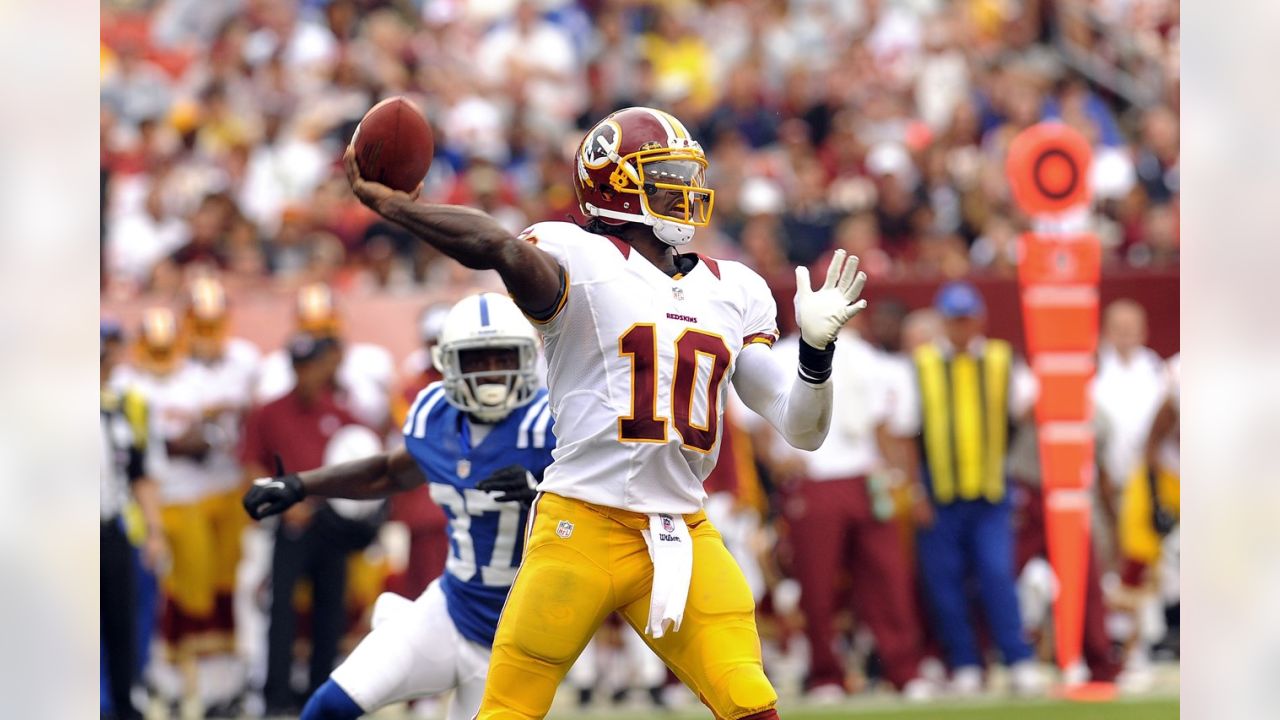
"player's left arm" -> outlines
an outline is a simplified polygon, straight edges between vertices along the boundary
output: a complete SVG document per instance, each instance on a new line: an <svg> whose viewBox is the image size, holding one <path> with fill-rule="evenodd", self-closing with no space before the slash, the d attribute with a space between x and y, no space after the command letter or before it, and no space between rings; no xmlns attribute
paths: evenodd
<svg viewBox="0 0 1280 720"><path fill-rule="evenodd" d="M258 520L281 513L308 496L364 500L384 498L413 489L425 483L427 478L404 447L391 452L299 473L284 473L278 470L277 476L257 479L246 493L242 502L249 515Z"/></svg>
<svg viewBox="0 0 1280 720"><path fill-rule="evenodd" d="M836 250L823 285L817 292L812 290L807 268L797 267L796 318L801 331L798 373L792 379L765 344L750 343L739 353L732 383L745 404L768 421L792 447L808 451L816 450L825 440L831 421L832 393L830 379L836 334L847 321L866 307L866 300L858 300L867 276L858 270L857 256L846 257L843 250Z"/></svg>

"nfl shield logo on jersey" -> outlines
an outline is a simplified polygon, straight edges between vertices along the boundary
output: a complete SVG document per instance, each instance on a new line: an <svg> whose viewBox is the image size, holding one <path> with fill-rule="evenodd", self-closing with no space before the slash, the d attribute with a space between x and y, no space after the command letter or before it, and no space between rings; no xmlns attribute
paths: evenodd
<svg viewBox="0 0 1280 720"><path fill-rule="evenodd" d="M673 286L672 289L672 296L675 301L684 301L684 296L683 289L679 287Z"/></svg>
<svg viewBox="0 0 1280 720"><path fill-rule="evenodd" d="M561 520L558 524L556 534L563 539L567 539L572 535L574 527L572 522L565 520Z"/></svg>
<svg viewBox="0 0 1280 720"><path fill-rule="evenodd" d="M675 529L672 519L666 515L661 515L663 530L668 533L673 533Z"/></svg>

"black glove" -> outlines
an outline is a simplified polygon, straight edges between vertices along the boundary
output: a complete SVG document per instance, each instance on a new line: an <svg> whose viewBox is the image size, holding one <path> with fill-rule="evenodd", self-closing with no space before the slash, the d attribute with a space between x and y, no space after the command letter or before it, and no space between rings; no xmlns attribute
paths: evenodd
<svg viewBox="0 0 1280 720"><path fill-rule="evenodd" d="M292 473L285 475L255 480L253 485L245 494L242 501L244 508L253 519L258 520L282 513L305 497L305 491L298 474Z"/></svg>
<svg viewBox="0 0 1280 720"><path fill-rule="evenodd" d="M501 493L494 499L499 502L517 502L527 506L532 504L537 492L534 478L525 468L519 465L511 465L496 471L487 478L479 482L476 487L481 491Z"/></svg>

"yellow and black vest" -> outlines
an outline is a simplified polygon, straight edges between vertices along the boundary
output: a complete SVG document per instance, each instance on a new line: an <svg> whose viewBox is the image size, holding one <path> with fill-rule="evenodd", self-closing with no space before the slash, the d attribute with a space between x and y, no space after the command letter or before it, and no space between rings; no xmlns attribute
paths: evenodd
<svg viewBox="0 0 1280 720"><path fill-rule="evenodd" d="M963 352L947 358L936 345L928 344L917 349L914 357L920 390L923 424L922 451L934 498L941 504L962 500L983 499L999 503L1005 496L1005 463L1009 430L1008 400L1012 358L1011 346L1005 341L987 339L980 359Z"/></svg>

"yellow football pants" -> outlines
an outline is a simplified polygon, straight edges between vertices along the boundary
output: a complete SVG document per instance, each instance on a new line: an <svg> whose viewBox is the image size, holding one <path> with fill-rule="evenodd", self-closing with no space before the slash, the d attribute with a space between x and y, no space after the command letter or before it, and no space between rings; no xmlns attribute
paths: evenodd
<svg viewBox="0 0 1280 720"><path fill-rule="evenodd" d="M170 549L171 565L168 574L163 577L162 587L167 596L171 598L182 612L194 618L206 618L214 612L217 555L215 530L206 511L198 501L190 504L165 505L161 510L161 519Z"/></svg>
<svg viewBox="0 0 1280 720"><path fill-rule="evenodd" d="M656 640L644 634L649 612L653 567L641 531L648 527L647 516L542 493L534 506L523 562L507 600L497 630L478 720L508 720L544 717L565 674L608 614L618 610L650 647L720 720L735 720L775 707L777 695L764 674L754 612L754 601L741 571L703 511L684 516L693 541L693 574L681 628Z"/></svg>
<svg viewBox="0 0 1280 720"><path fill-rule="evenodd" d="M1153 501L1158 502L1176 516L1180 513L1180 476L1159 468L1156 477L1156 491L1159 497L1153 500L1145 464L1136 470L1123 490L1118 521L1119 544L1124 558L1146 564L1154 564L1160 557L1161 539L1152 525Z"/></svg>
<svg viewBox="0 0 1280 720"><path fill-rule="evenodd" d="M249 524L249 518L241 503L241 491L237 489L211 495L200 501L200 510L212 533L212 552L214 587L218 594L229 595L234 593L237 569L240 558L240 544L244 528Z"/></svg>

